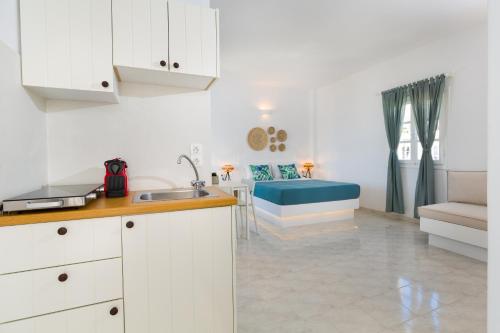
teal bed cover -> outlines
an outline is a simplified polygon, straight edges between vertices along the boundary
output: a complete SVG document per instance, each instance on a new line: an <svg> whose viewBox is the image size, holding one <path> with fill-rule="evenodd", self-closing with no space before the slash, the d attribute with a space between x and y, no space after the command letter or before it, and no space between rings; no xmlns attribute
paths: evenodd
<svg viewBox="0 0 500 333"><path fill-rule="evenodd" d="M332 181L318 180L288 180L284 181L264 181L255 183L254 196L274 203L280 205L293 205L346 200L359 198L360 194L360 186L356 184Z"/></svg>

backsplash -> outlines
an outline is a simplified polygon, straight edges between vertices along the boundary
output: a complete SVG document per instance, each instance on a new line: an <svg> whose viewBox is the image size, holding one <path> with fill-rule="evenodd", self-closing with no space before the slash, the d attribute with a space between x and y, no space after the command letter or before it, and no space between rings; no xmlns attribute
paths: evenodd
<svg viewBox="0 0 500 333"><path fill-rule="evenodd" d="M46 113L43 111L44 101L37 97L30 95L20 84L20 57L16 50L12 49L0 40L0 90L2 94L0 101L0 108L2 116L2 123L0 153L0 201L27 191L33 190L47 183Z"/></svg>
<svg viewBox="0 0 500 333"><path fill-rule="evenodd" d="M211 97L209 92L192 92L182 89L129 84L121 84L121 104L104 104L58 101L47 101L47 122L49 167L48 172L49 183L78 183L101 182L104 176L104 161L119 156L128 162L128 172L131 190L187 186L194 177L192 169L186 164L177 165L177 156L183 153L189 154L191 143L199 143L203 145L204 163L200 168L201 177L208 181L210 176L210 158L211 118L210 101Z"/></svg>

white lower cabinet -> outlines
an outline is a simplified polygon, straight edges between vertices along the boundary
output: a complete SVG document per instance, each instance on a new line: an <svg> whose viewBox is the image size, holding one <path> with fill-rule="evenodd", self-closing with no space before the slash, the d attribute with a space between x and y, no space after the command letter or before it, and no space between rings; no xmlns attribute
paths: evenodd
<svg viewBox="0 0 500 333"><path fill-rule="evenodd" d="M30 271L4 275L0 276L0 323L8 322L74 308L122 298L122 265L121 258L105 260Z"/></svg>
<svg viewBox="0 0 500 333"><path fill-rule="evenodd" d="M0 249L4 256L0 256L0 333L116 333L120 332L137 333L235 333L234 285L234 233L232 221L232 207L213 208L123 217L57 222L0 228Z"/></svg>
<svg viewBox="0 0 500 333"><path fill-rule="evenodd" d="M233 247L231 207L215 208L125 217L122 218L123 263L125 320L125 329L127 333L200 333L204 332L223 333L234 332Z"/></svg>
<svg viewBox="0 0 500 333"><path fill-rule="evenodd" d="M0 274L12 273L37 269L112 258L121 257L121 217L108 217L102 218L34 224L0 227L0 253L10 255L0 255Z"/></svg>
<svg viewBox="0 0 500 333"><path fill-rule="evenodd" d="M123 304L121 299L116 301L108 302L80 308L27 319L5 324L0 324L0 333L124 333L123 312Z"/></svg>

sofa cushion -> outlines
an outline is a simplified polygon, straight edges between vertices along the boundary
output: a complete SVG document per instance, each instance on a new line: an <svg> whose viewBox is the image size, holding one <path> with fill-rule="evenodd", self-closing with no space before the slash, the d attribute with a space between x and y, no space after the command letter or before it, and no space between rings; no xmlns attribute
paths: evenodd
<svg viewBox="0 0 500 333"><path fill-rule="evenodd" d="M419 213L421 218L422 217L447 222L472 228L483 230L487 230L487 206L452 202L447 203L443 203L419 207Z"/></svg>
<svg viewBox="0 0 500 333"><path fill-rule="evenodd" d="M448 171L448 202L456 202L474 204L483 205L487 205L487 172L460 171Z"/></svg>

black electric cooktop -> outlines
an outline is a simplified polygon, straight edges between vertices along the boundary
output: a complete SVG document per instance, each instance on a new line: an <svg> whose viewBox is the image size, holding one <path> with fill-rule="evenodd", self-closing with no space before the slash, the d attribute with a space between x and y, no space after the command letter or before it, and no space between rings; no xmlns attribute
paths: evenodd
<svg viewBox="0 0 500 333"><path fill-rule="evenodd" d="M45 199L60 198L64 198L78 196L85 196L91 193L100 188L103 184L86 184L82 185L71 185L49 186L45 186L40 189L11 198L4 201L22 200Z"/></svg>
<svg viewBox="0 0 500 333"><path fill-rule="evenodd" d="M3 201L3 212L11 212L32 210L78 207L85 206L88 201L97 198L98 193L102 191L102 184L85 184L81 185L63 185L45 186L40 189L11 198Z"/></svg>

